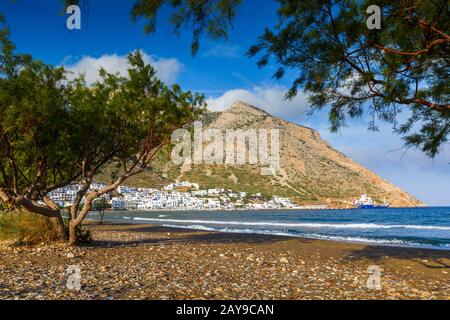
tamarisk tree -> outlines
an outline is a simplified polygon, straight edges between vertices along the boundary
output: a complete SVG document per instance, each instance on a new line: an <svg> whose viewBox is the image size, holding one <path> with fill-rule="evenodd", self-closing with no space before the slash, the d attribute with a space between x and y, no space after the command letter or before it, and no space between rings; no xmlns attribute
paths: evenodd
<svg viewBox="0 0 450 320"><path fill-rule="evenodd" d="M170 88L157 79L155 71L151 66L144 63L140 51L129 55L130 68L126 78L100 70L102 80L88 88L80 78L69 98L69 104L75 120L72 124L74 132L84 132L85 138L73 142L72 149L76 150L78 166L80 170L80 188L70 209L71 220L69 226L70 242L74 244L77 226L83 221L92 208L93 200L112 192L128 178L149 169L151 162L161 149L170 143L172 132L196 119L197 115L203 110L203 97L182 91L177 85ZM120 168L117 178L107 186L99 190L89 190L95 176L105 165L114 161Z"/></svg>
<svg viewBox="0 0 450 320"><path fill-rule="evenodd" d="M130 177L150 168L151 162L159 151L169 143L173 131L193 121L204 108L203 97L182 91L177 85L169 87L159 81L153 68L145 64L139 51L128 56L130 68L126 77L100 70L101 80L88 87L82 75L72 81L67 81L65 69L50 66L34 60L29 55L14 55L14 45L10 42L8 30L3 28L0 35L0 199L8 208L21 209L48 217L54 222L61 239L68 239L71 244L76 244L76 229L86 217L96 199L113 191ZM79 190L70 209L69 226L65 228L58 205L48 196L51 191L72 184L79 184ZM101 190L92 190L91 186L95 176L111 163L118 164L117 178Z"/></svg>

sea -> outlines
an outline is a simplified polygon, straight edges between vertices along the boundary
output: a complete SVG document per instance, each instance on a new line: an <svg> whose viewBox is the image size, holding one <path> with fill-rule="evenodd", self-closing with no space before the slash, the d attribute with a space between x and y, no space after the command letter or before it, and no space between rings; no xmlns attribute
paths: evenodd
<svg viewBox="0 0 450 320"><path fill-rule="evenodd" d="M139 211L107 212L104 219L114 222L120 222L159 225L169 227L237 233L276 235L314 239L330 240L392 246L429 248L445 250L450 250L450 207L428 207L422 208L355 209L343 210L275 210L253 211L155 211L147 212ZM92 213L90 218L97 219L99 213Z"/></svg>

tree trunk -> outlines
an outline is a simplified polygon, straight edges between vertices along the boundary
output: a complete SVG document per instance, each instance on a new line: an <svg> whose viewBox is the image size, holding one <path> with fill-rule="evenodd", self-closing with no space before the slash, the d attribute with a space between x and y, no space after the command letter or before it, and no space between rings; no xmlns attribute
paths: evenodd
<svg viewBox="0 0 450 320"><path fill-rule="evenodd" d="M77 230L77 224L75 220L71 220L69 224L69 244L72 245L76 245L77 241L76 228Z"/></svg>
<svg viewBox="0 0 450 320"><path fill-rule="evenodd" d="M103 223L104 218L105 210L101 210L101 216L100 225L104 224Z"/></svg>
<svg viewBox="0 0 450 320"><path fill-rule="evenodd" d="M67 231L62 218L61 214L59 214L55 217L53 217L49 218L52 224L57 236L58 240L65 241L67 241Z"/></svg>

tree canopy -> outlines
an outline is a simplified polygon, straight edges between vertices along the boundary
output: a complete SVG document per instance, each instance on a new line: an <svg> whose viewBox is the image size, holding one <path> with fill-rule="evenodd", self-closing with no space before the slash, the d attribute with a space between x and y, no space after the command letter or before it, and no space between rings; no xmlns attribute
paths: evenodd
<svg viewBox="0 0 450 320"><path fill-rule="evenodd" d="M348 117L361 117L364 113L372 115L370 129L376 130L376 118L393 124L397 133L404 136L407 146L419 147L430 156L435 156L447 141L450 133L449 72L450 19L447 0L401 0L395 1L381 0L376 3L381 9L381 30L369 30L366 23L369 16L366 9L375 3L369 0L277 0L279 20L275 28L265 30L248 52L248 57L257 57L257 65L261 67L274 63L279 66L273 77L281 79L287 70L292 70L296 76L286 97L291 99L300 90L307 93L313 109L330 108L329 116L332 132L344 126ZM136 0L131 10L133 20L143 19L146 23L145 32L151 33L155 31L158 14L164 6L173 8L170 20L177 35L183 27L192 29L192 54L197 53L202 35L218 39L226 39L242 0ZM397 120L400 112L407 114L409 119L398 125Z"/></svg>
<svg viewBox="0 0 450 320"><path fill-rule="evenodd" d="M398 114L408 107L411 115L408 121L396 128L398 132L405 135L407 145L419 146L430 156L436 155L441 145L447 141L450 130L449 50L450 44L447 1L378 1L377 5L382 8L382 26L380 30L369 30L366 24L367 18L366 9L371 5L371 1L280 1L280 22L275 30L267 30L249 50L249 57L259 56L258 66L266 66L273 57L280 67L274 75L279 80L287 69L299 70L287 97L294 97L300 87L308 93L313 108L331 107L329 117L333 132L344 125L346 116L360 117L366 108L375 117L395 124ZM377 129L374 120L370 128Z"/></svg>

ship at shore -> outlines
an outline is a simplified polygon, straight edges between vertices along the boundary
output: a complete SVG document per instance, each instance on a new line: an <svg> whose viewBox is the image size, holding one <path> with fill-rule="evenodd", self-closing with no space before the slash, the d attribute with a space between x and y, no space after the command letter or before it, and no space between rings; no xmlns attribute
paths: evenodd
<svg viewBox="0 0 450 320"><path fill-rule="evenodd" d="M363 194L358 200L354 201L354 205L360 209L378 209L389 208L390 206L390 204L386 203L386 201L382 204L375 204L373 200L370 196L368 196L365 194Z"/></svg>

